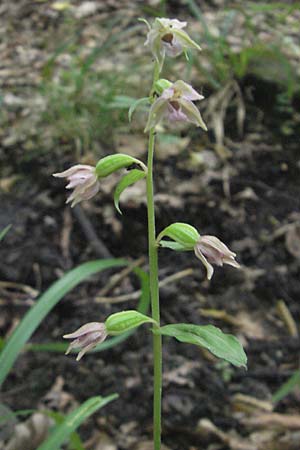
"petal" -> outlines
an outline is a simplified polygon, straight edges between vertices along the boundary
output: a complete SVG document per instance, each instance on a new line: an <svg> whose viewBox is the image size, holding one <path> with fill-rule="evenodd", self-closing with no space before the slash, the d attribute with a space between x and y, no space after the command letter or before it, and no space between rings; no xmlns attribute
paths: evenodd
<svg viewBox="0 0 300 450"><path fill-rule="evenodd" d="M201 95L190 85L181 80L179 80L174 83L173 88L181 92L181 96L185 99L191 101L201 100L205 97Z"/></svg>
<svg viewBox="0 0 300 450"><path fill-rule="evenodd" d="M191 101L181 98L178 100L181 106L183 111L186 115L188 117L189 121L193 123L207 131L207 128L202 118L198 109L197 108Z"/></svg>
<svg viewBox="0 0 300 450"><path fill-rule="evenodd" d="M82 195L92 187L95 185L100 185L96 176L91 176L93 177L88 178L84 181L85 182L76 186L74 192L76 192L76 195Z"/></svg>
<svg viewBox="0 0 300 450"><path fill-rule="evenodd" d="M222 241L215 236L207 235L203 235L205 236L201 236L200 241L205 244L214 247L219 251L225 256L234 257L237 255L229 249Z"/></svg>
<svg viewBox="0 0 300 450"><path fill-rule="evenodd" d="M76 358L76 361L78 361L83 357L85 353L94 348L99 344L103 342L106 339L107 335L108 334L104 334L104 335L98 338L97 341L94 342L84 347L78 354Z"/></svg>
<svg viewBox="0 0 300 450"><path fill-rule="evenodd" d="M196 42L192 40L186 32L181 29L178 29L174 28L172 32L176 37L180 43L184 48L194 48L198 50L201 50L201 48Z"/></svg>
<svg viewBox="0 0 300 450"><path fill-rule="evenodd" d="M80 361L81 359L84 355L86 353L90 350L91 350L96 347L97 343L92 343L88 345L79 352L76 358L76 361Z"/></svg>
<svg viewBox="0 0 300 450"><path fill-rule="evenodd" d="M86 333L98 331L102 331L106 328L105 327L103 323L95 322L91 322L82 326L74 332L69 334L64 335L63 338L68 339L74 339L86 334Z"/></svg>
<svg viewBox="0 0 300 450"><path fill-rule="evenodd" d="M161 96L159 97L165 99L167 99L168 100L172 98L174 94L174 90L173 85L171 87L164 89L164 90Z"/></svg>
<svg viewBox="0 0 300 450"><path fill-rule="evenodd" d="M223 257L223 263L231 266L236 268L240 268L241 267L239 263L232 258L225 257L224 259Z"/></svg>
<svg viewBox="0 0 300 450"><path fill-rule="evenodd" d="M168 112L167 114L168 120L176 122L175 121L187 122L188 121L188 117L180 110L182 109L175 109L169 102L168 108Z"/></svg>
<svg viewBox="0 0 300 450"><path fill-rule="evenodd" d="M93 173L80 171L80 173L72 175L69 177L68 178L69 182L66 186L66 189L70 189L88 182L88 180L93 179L95 179L95 177Z"/></svg>
<svg viewBox="0 0 300 450"><path fill-rule="evenodd" d="M147 39L144 45L148 45L154 57L159 64L160 70L161 70L163 64L165 53L165 51L163 47L160 34L156 31L155 30L151 30L147 35Z"/></svg>
<svg viewBox="0 0 300 450"><path fill-rule="evenodd" d="M98 192L100 188L100 183L97 182L96 184L92 186L88 189L82 193L81 198L82 196L82 200L88 200L95 196Z"/></svg>
<svg viewBox="0 0 300 450"><path fill-rule="evenodd" d="M147 124L144 131L145 132L149 131L152 128L161 120L163 116L166 112L168 108L168 102L165 98L159 97L153 104L150 109Z"/></svg>
<svg viewBox="0 0 300 450"><path fill-rule="evenodd" d="M178 20L178 19L158 18L156 18L154 22L153 27L160 30L164 28L166 29L170 28L173 29L177 29L179 30L187 26L187 22L183 22Z"/></svg>
<svg viewBox="0 0 300 450"><path fill-rule="evenodd" d="M210 264L202 253L196 245L194 249L195 254L197 258L201 260L205 267L207 272L207 278L209 281L212 277L214 272L214 270L211 264Z"/></svg>
<svg viewBox="0 0 300 450"><path fill-rule="evenodd" d="M55 177L61 178L68 177L74 174L78 171L83 169L86 170L90 170L88 171L94 170L94 167L89 165L82 165L81 164L73 166L65 171L58 173L53 174L54 178Z"/></svg>
<svg viewBox="0 0 300 450"><path fill-rule="evenodd" d="M206 245L200 240L201 241L197 244L199 245L199 249L205 256L209 261L211 263L220 266L224 265L223 264L223 254L216 249L211 246Z"/></svg>

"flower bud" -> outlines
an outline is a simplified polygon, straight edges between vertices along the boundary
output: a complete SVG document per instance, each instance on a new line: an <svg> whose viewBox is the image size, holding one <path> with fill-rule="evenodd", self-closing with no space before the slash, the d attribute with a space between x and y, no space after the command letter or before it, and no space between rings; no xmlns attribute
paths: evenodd
<svg viewBox="0 0 300 450"><path fill-rule="evenodd" d="M154 87L154 91L158 94L161 95L165 89L167 89L171 87L172 85L173 84L169 81L165 79L160 79L155 83Z"/></svg>
<svg viewBox="0 0 300 450"><path fill-rule="evenodd" d="M54 177L62 178L66 178L69 182L66 187L66 189L73 189L72 194L68 198L66 202L67 203L71 202L71 207L73 207L78 203L84 200L88 200L98 193L100 186L97 175L95 171L95 167L88 165L83 165L79 164L74 166L67 170L63 172L53 174Z"/></svg>
<svg viewBox="0 0 300 450"><path fill-rule="evenodd" d="M70 344L66 352L68 355L73 348L77 348L81 349L77 356L76 360L79 361L86 352L94 348L98 344L104 341L107 336L107 332L105 324L96 322L92 322L84 325L74 332L70 334L64 335L63 338L68 339L74 339Z"/></svg>
<svg viewBox="0 0 300 450"><path fill-rule="evenodd" d="M210 280L212 277L214 270L212 264L219 266L223 266L223 264L227 264L237 268L241 267L235 260L236 255L234 252L230 251L228 247L216 237L208 235L203 235L205 236L201 236L195 245L194 249L196 257L202 261L206 268L207 272L207 278Z"/></svg>

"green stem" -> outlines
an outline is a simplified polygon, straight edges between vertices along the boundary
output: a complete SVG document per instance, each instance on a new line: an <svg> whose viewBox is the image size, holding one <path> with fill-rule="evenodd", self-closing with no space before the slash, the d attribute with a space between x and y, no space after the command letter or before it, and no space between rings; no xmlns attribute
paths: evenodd
<svg viewBox="0 0 300 450"><path fill-rule="evenodd" d="M158 273L158 251L156 242L155 219L154 197L153 180L153 163L155 136L154 128L152 128L149 134L148 155L147 192L148 227L149 261L150 288L151 296L151 301L152 317L157 323L156 327L160 327L160 313L159 296ZM154 450L160 450L161 446L161 405L162 383L162 339L160 334L153 334L154 375L154 389L153 412L153 430ZM156 63L154 73L152 91L155 83L159 76L159 68Z"/></svg>
<svg viewBox="0 0 300 450"><path fill-rule="evenodd" d="M152 318L157 322L159 327L160 321L159 289L158 284L158 256L156 240L155 223L154 197L153 194L153 157L155 136L154 135L154 129L151 129L149 136L148 161L147 188L148 227L149 253L149 261L150 283ZM157 334L153 334L154 373L154 405L153 403L154 427L153 435L154 441L154 450L160 450L161 438L161 401L162 379L162 342L161 335Z"/></svg>

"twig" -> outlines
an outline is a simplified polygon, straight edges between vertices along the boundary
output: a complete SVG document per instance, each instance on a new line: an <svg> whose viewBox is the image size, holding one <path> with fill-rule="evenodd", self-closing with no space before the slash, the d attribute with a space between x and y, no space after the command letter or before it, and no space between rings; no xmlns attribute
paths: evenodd
<svg viewBox="0 0 300 450"><path fill-rule="evenodd" d="M124 269L118 273L113 275L109 280L107 284L98 292L97 297L102 297L104 296L118 284L130 273L131 273L134 268L139 266L143 264L145 260L145 259L144 255L138 259L133 261L132 264L131 264Z"/></svg>
<svg viewBox="0 0 300 450"><path fill-rule="evenodd" d="M287 306L283 300L279 300L276 305L278 314L283 321L287 328L291 337L298 337L298 333L297 326Z"/></svg>
<svg viewBox="0 0 300 450"><path fill-rule="evenodd" d="M94 299L96 303L108 303L112 304L125 302L131 300L136 300L140 297L141 293L141 290L139 290L128 294L124 294L119 296L113 297L98 296ZM160 288L165 286L170 283L178 280L185 277L193 274L194 270L195 269L189 268L171 275L167 277L163 280L159 282L159 286Z"/></svg>
<svg viewBox="0 0 300 450"><path fill-rule="evenodd" d="M79 223L86 237L92 246L94 250L98 257L103 258L112 258L112 255L103 242L97 235L94 228L92 224L81 207L78 205L72 210Z"/></svg>

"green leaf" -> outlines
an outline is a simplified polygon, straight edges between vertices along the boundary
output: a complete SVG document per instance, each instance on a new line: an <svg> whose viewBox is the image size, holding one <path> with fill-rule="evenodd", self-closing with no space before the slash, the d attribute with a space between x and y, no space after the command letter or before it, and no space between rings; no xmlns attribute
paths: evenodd
<svg viewBox="0 0 300 450"><path fill-rule="evenodd" d="M131 105L128 112L128 116L129 122L130 122L132 118L132 114L134 113L137 108L144 104L149 103L149 97L143 97L145 98L140 98L135 101Z"/></svg>
<svg viewBox="0 0 300 450"><path fill-rule="evenodd" d="M130 108L132 104L136 101L136 99L132 97L124 95L117 95L113 97L112 101L110 101L108 105L107 105L109 109L126 109Z"/></svg>
<svg viewBox="0 0 300 450"><path fill-rule="evenodd" d="M3 239L10 229L12 225L11 224L5 227L5 228L1 230L0 235L0 242Z"/></svg>
<svg viewBox="0 0 300 450"><path fill-rule="evenodd" d="M162 238L166 236L173 240L181 246L183 250L192 250L197 242L199 240L200 236L198 232L195 228L188 224L184 223L174 223L165 228L158 236L157 240L158 244ZM164 241L165 248L166 246Z"/></svg>
<svg viewBox="0 0 300 450"><path fill-rule="evenodd" d="M181 342L194 344L205 348L217 357L225 360L238 367L242 366L246 368L247 358L242 346L237 338L232 335L223 333L220 329L211 325L200 326L191 324L175 324L173 325L167 325L160 328L157 332L163 335L174 337Z"/></svg>
<svg viewBox="0 0 300 450"><path fill-rule="evenodd" d="M99 396L90 398L74 411L67 415L63 423L55 427L48 439L43 444L39 446L37 450L59 450L62 444L67 441L71 433L72 433L77 429L79 425L95 412L106 405L108 403L116 399L118 396L117 394L113 394L104 398Z"/></svg>
<svg viewBox="0 0 300 450"><path fill-rule="evenodd" d="M56 282L38 299L36 303L27 313L8 340L0 356L0 385L2 384L23 347L42 321L55 305L59 302L62 297L82 281L96 273L106 269L128 265L128 261L121 259L108 259L104 260L98 260L85 263L65 274L60 280Z"/></svg>
<svg viewBox="0 0 300 450"><path fill-rule="evenodd" d="M144 178L145 178L146 174L145 172L137 169L132 169L128 174L123 177L116 187L114 195L114 203L117 210L121 215L122 213L119 207L119 200L120 196L125 189L129 186Z"/></svg>
<svg viewBox="0 0 300 450"><path fill-rule="evenodd" d="M85 450L83 444L79 435L76 431L73 431L70 435L69 442L70 440L70 444L68 448L68 449L77 450ZM43 411L43 413L54 420L57 426L63 424L66 419L65 415L59 412L53 411L49 411L45 410L47 411Z"/></svg>
<svg viewBox="0 0 300 450"><path fill-rule="evenodd" d="M118 153L118 154L109 155L99 160L96 166L96 173L99 178L105 177L122 168L138 165L142 170L147 171L146 166L139 160L135 158L125 154Z"/></svg>
<svg viewBox="0 0 300 450"><path fill-rule="evenodd" d="M113 314L106 319L105 324L108 334L113 335L117 335L128 331L141 325L145 323L153 323L154 321L153 319L143 314L142 314L135 310L127 310L129 311L124 311Z"/></svg>

